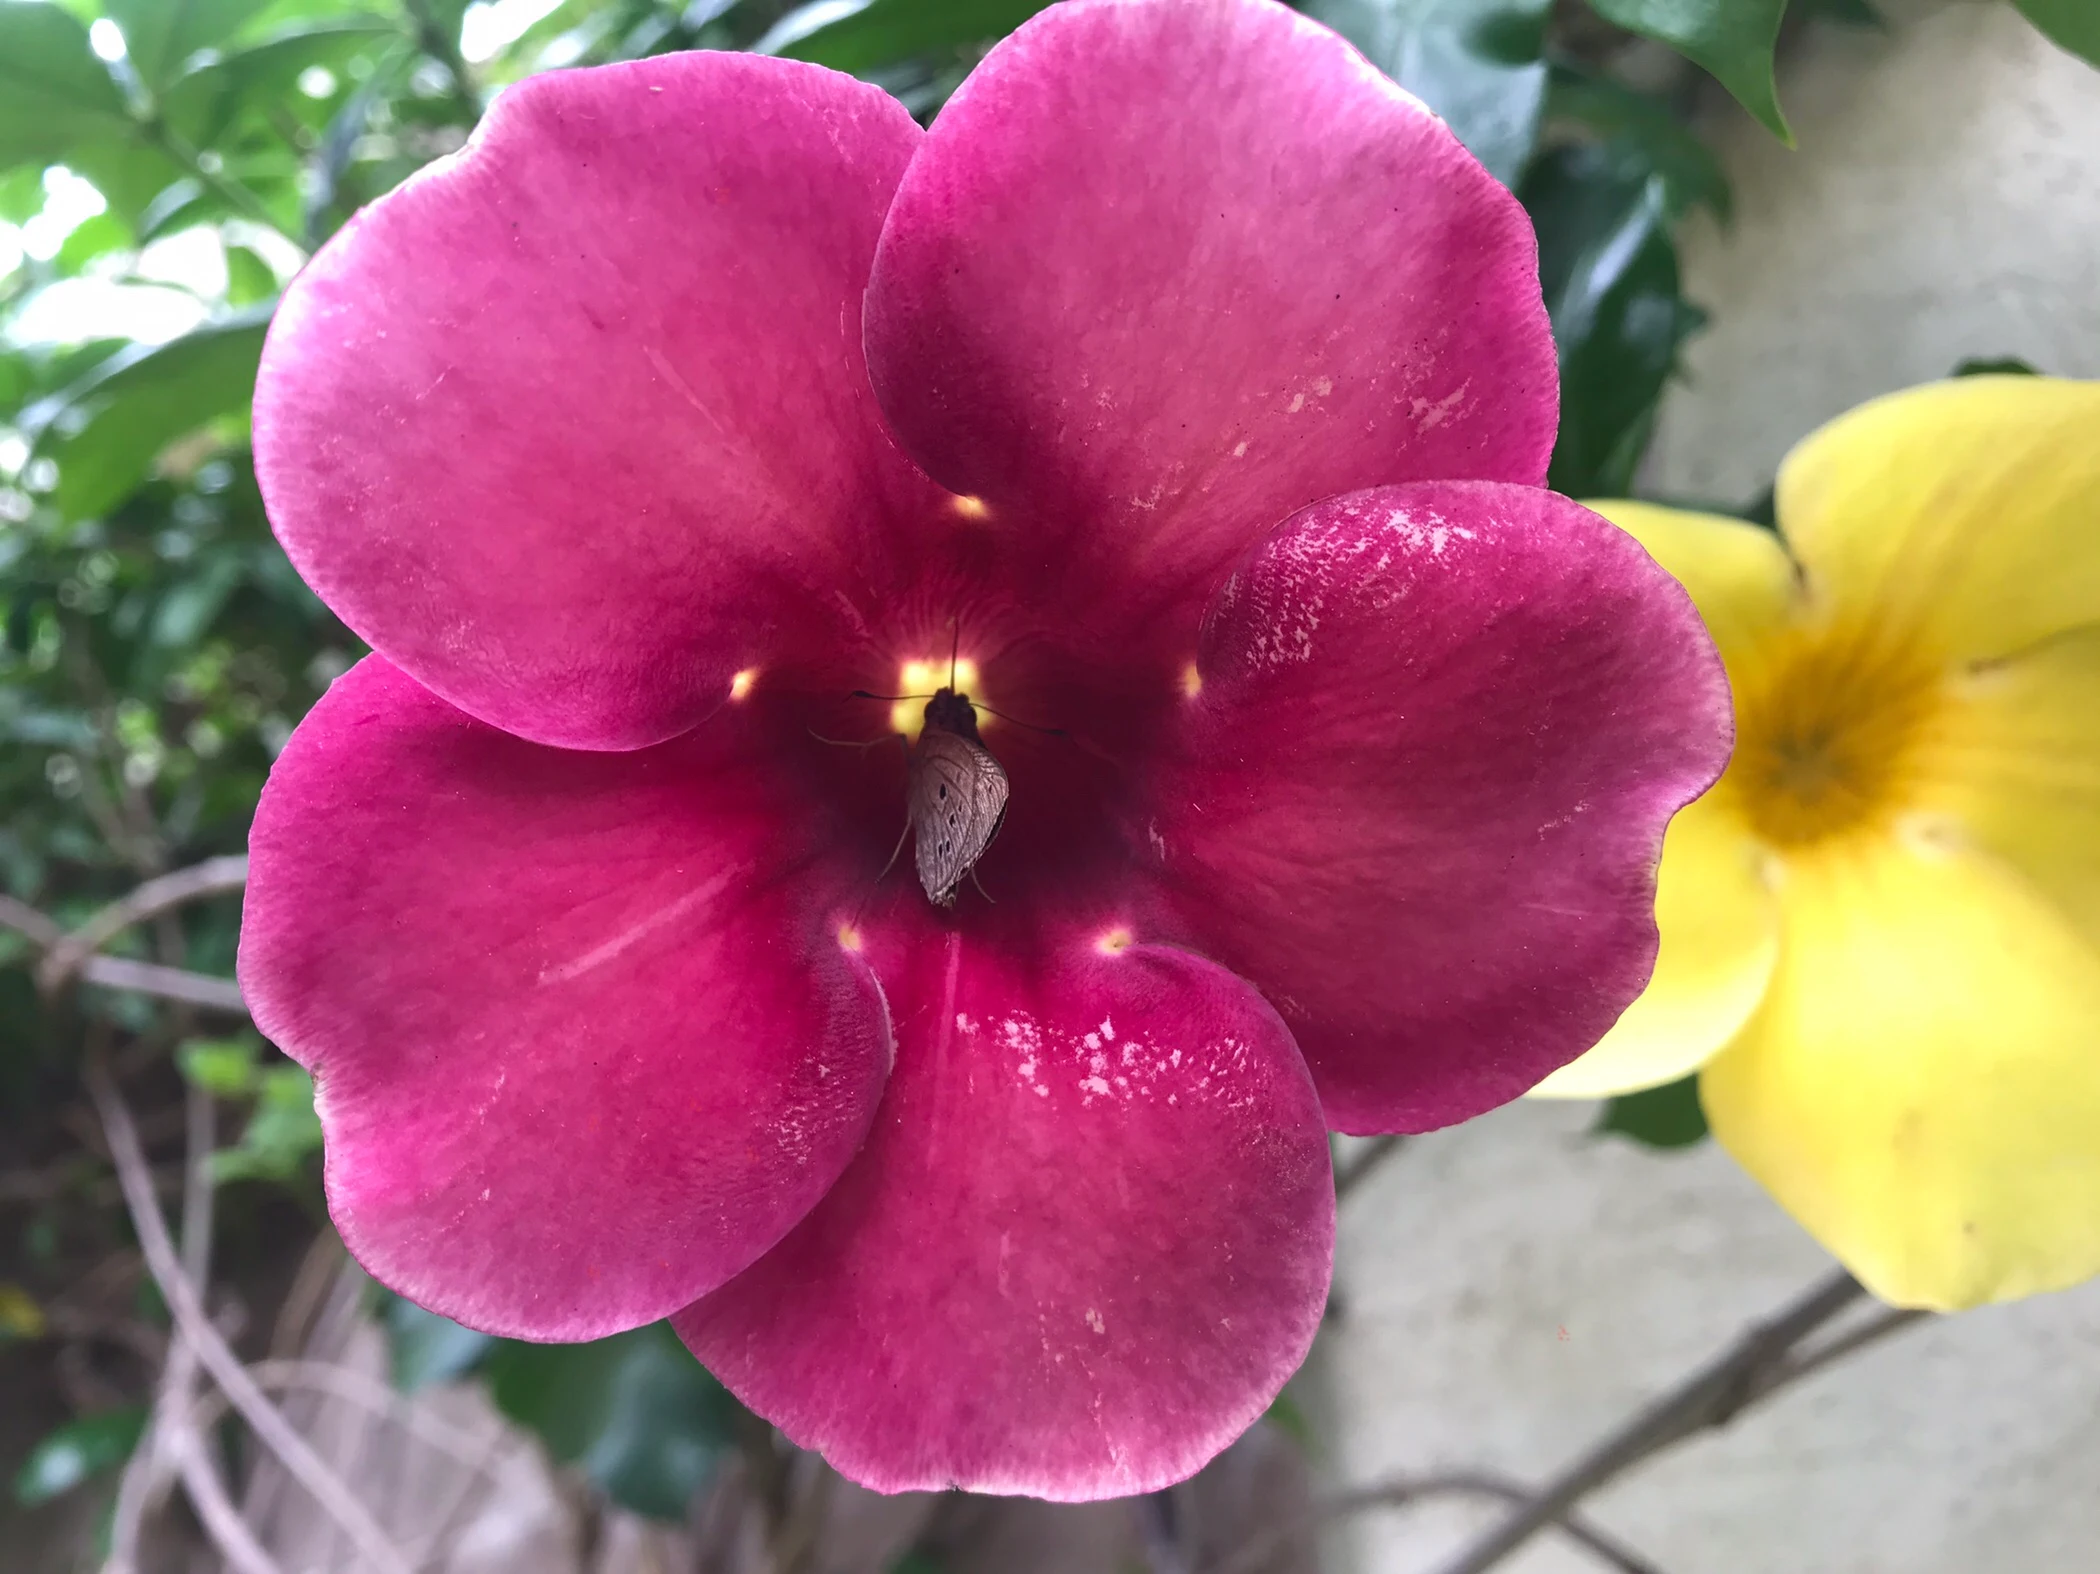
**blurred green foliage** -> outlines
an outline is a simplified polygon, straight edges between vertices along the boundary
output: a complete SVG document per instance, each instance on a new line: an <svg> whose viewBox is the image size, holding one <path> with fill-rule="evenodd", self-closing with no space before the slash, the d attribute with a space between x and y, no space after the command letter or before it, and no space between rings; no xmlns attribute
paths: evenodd
<svg viewBox="0 0 2100 1574"><path fill-rule="evenodd" d="M2014 0L2019 8L2035 27L2062 48L2080 56L2090 63L2100 67L2100 5L2091 0Z"/></svg>
<svg viewBox="0 0 2100 1574"><path fill-rule="evenodd" d="M77 1418L43 1437L15 1474L13 1489L17 1502L31 1507L51 1499L124 1462L141 1437L147 1417L144 1406L130 1406Z"/></svg>
<svg viewBox="0 0 2100 1574"><path fill-rule="evenodd" d="M1619 1135L1643 1146L1665 1150L1693 1146L1710 1135L1698 1094L1698 1077L1695 1073L1672 1083L1607 1099L1592 1129L1592 1135Z"/></svg>

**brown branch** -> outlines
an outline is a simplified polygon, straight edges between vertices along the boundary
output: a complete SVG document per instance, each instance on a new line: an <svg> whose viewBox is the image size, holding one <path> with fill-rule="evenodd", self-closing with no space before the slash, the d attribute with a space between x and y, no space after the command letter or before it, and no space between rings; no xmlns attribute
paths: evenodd
<svg viewBox="0 0 2100 1574"><path fill-rule="evenodd" d="M1911 1322L1908 1316L1885 1316L1856 1336L1840 1337L1819 1354L1796 1356L1800 1343L1851 1306L1865 1292L1851 1275L1840 1268L1769 1320L1750 1329L1725 1352L1630 1418L1444 1567L1440 1574L1480 1574L1502 1562L1584 1497L1642 1460L1699 1431L1721 1427L1751 1405L1835 1359Z"/></svg>
<svg viewBox="0 0 2100 1574"><path fill-rule="evenodd" d="M157 964L96 955L84 964L77 975L82 982L246 1016L248 1009L236 981Z"/></svg>
<svg viewBox="0 0 2100 1574"><path fill-rule="evenodd" d="M65 935L63 928L41 912L11 896L0 894L0 926L22 935L39 948L46 950L63 942Z"/></svg>
<svg viewBox="0 0 2100 1574"><path fill-rule="evenodd" d="M1758 1400L1874 1343L1931 1314L1916 1308L1884 1308L1876 1317L1833 1338L1811 1350L1794 1356L1757 1385L1749 1397Z"/></svg>
<svg viewBox="0 0 2100 1574"><path fill-rule="evenodd" d="M185 1489L203 1527L236 1574L283 1574L278 1564L262 1546L230 1498L198 1432L178 1419L167 1437L166 1448L173 1457Z"/></svg>
<svg viewBox="0 0 2100 1574"><path fill-rule="evenodd" d="M201 898L242 889L248 878L248 859L244 854L210 858L187 868L147 880L120 899L106 906L75 930L54 942L45 942L47 953L37 970L38 987L53 994L84 967L90 957L127 928Z"/></svg>
<svg viewBox="0 0 2100 1574"><path fill-rule="evenodd" d="M1286 1541L1328 1520L1379 1508L1405 1507L1426 1499L1445 1496L1484 1496L1519 1505L1530 1504L1535 1495L1521 1483L1489 1472L1465 1471L1418 1477L1405 1477L1337 1493L1317 1502L1294 1520L1272 1528L1242 1546L1206 1574L1255 1574ZM1655 1565L1571 1511L1554 1518L1551 1525L1622 1574L1662 1574Z"/></svg>
<svg viewBox="0 0 2100 1574"><path fill-rule="evenodd" d="M13 897L0 895L0 926L22 935L47 954L36 969L39 985L50 993L75 980L224 1012L246 1014L247 1009L236 982L171 966L97 954L99 947L126 927L167 913L186 902L241 888L246 882L247 860L243 855L210 859L190 868L148 880L70 934L48 916Z"/></svg>
<svg viewBox="0 0 2100 1574"><path fill-rule="evenodd" d="M195 1348L198 1360L255 1433L384 1574L410 1574L410 1565L358 1499L271 1403L207 1317L196 1290L185 1274L156 1202L131 1116L99 1056L90 1056L86 1068L86 1082L100 1114L146 1263L184 1340Z"/></svg>

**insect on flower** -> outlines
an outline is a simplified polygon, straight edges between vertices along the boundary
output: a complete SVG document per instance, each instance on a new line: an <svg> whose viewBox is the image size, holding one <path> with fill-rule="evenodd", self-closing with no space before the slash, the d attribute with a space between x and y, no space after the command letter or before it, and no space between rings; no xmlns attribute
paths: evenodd
<svg viewBox="0 0 2100 1574"><path fill-rule="evenodd" d="M1009 798L1008 775L983 742L969 696L956 690L956 648L951 648L949 681L927 699L921 736L908 753L907 826L883 871L885 876L902 849L904 833L914 838L916 870L927 896L937 907L953 907L958 883L967 876L975 880L975 867L1002 826ZM902 702L921 696L882 696L859 689L854 697Z"/></svg>

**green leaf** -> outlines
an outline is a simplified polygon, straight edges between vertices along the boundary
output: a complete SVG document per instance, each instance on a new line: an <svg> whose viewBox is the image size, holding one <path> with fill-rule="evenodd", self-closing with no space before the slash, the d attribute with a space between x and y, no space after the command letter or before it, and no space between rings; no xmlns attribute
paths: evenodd
<svg viewBox="0 0 2100 1574"><path fill-rule="evenodd" d="M309 1073L294 1064L269 1066L260 1073L257 1101L237 1147L221 1151L213 1156L213 1173L221 1182L240 1179L291 1180L322 1146L322 1128L313 1107L313 1084Z"/></svg>
<svg viewBox="0 0 2100 1574"><path fill-rule="evenodd" d="M1847 27L1866 29L1885 29L1886 21L1868 0L1793 0L1797 14Z"/></svg>
<svg viewBox="0 0 2100 1574"><path fill-rule="evenodd" d="M1535 144L1548 85L1548 69L1542 57L1545 24L1552 0L1304 0L1301 10L1339 31L1376 65L1443 118L1468 149L1505 184L1513 184Z"/></svg>
<svg viewBox="0 0 2100 1574"><path fill-rule="evenodd" d="M400 1296L390 1296L382 1313L389 1344L393 1385L407 1394L432 1385L454 1380L478 1368L501 1341L431 1312Z"/></svg>
<svg viewBox="0 0 2100 1574"><path fill-rule="evenodd" d="M2014 0L2019 9L2034 26L2059 47L2100 67L2100 4L2093 0Z"/></svg>
<svg viewBox="0 0 2100 1574"><path fill-rule="evenodd" d="M759 52L806 60L858 75L916 56L1003 37L1044 7L1048 0L815 0L788 13L753 47Z"/></svg>
<svg viewBox="0 0 2100 1574"><path fill-rule="evenodd" d="M1663 180L1597 147L1558 147L1534 162L1520 192L1539 232L1541 278L1558 348L1562 382L1562 421L1548 476L1551 487L1577 498L1628 494L1681 343L1705 318L1682 298Z"/></svg>
<svg viewBox="0 0 2100 1574"><path fill-rule="evenodd" d="M398 38L400 30L379 19L353 19L284 32L237 51L203 61L168 85L162 107L169 124L197 147L213 147L240 120L244 110L266 110L281 103L292 92L301 74L314 65L340 69L361 55L374 54Z"/></svg>
<svg viewBox="0 0 2100 1574"><path fill-rule="evenodd" d="M127 132L129 125L124 96L102 61L92 51L84 25L56 5L11 0L0 4L0 170L19 164L55 162L78 140Z"/></svg>
<svg viewBox="0 0 2100 1574"><path fill-rule="evenodd" d="M1787 0L1589 0L1595 12L1616 25L1671 46L1713 75L1766 128L1790 146L1794 142L1778 102L1774 74L1774 51Z"/></svg>
<svg viewBox="0 0 2100 1574"><path fill-rule="evenodd" d="M219 416L245 409L250 400L270 308L259 305L159 346L137 346L111 357L75 384L24 413L22 424L35 440L38 454L56 459L61 475L49 499L68 519L98 516L125 498L150 474L158 456L169 444Z"/></svg>
<svg viewBox="0 0 2100 1574"><path fill-rule="evenodd" d="M1983 375L2040 375L2038 369L2024 360L2014 357L1998 357L1994 358L1970 358L1962 360L1954 369L1952 375L1956 377Z"/></svg>
<svg viewBox="0 0 2100 1574"><path fill-rule="evenodd" d="M556 1461L576 1464L618 1505L660 1519L682 1519L695 1492L709 1479L732 1440L740 1406L692 1357L665 1322L611 1338L579 1345L535 1345L506 1341L489 1356L486 1369L494 1400L507 1416L538 1433Z"/></svg>
<svg viewBox="0 0 2100 1574"><path fill-rule="evenodd" d="M138 227L141 242L154 237L147 226L147 217L169 186L183 182L182 171L163 152L132 139L134 134L127 130L123 136L75 144L65 149L64 162L95 185L109 203L110 209Z"/></svg>
<svg viewBox="0 0 2100 1574"><path fill-rule="evenodd" d="M93 261L109 252L128 249L135 241L131 227L117 212L105 211L86 218L68 234L52 261L53 270L61 276L77 276Z"/></svg>
<svg viewBox="0 0 2100 1574"><path fill-rule="evenodd" d="M32 1507L69 1491L99 1473L122 1463L137 1445L146 1425L147 1411L135 1406L76 1419L46 1435L34 1448L14 1478L14 1494L19 1503Z"/></svg>
<svg viewBox="0 0 2100 1574"><path fill-rule="evenodd" d="M1609 1099L1592 1129L1592 1135L1618 1134L1642 1145L1662 1149L1677 1149L1691 1146L1707 1138L1708 1126L1699 1101L1697 1073L1676 1082Z"/></svg>
<svg viewBox="0 0 2100 1574"><path fill-rule="evenodd" d="M1705 204L1724 225L1732 218L1732 191L1724 170L1711 149L1660 100L1603 77L1586 77L1571 71L1556 71L1547 100L1547 120L1574 123L1604 142L1629 163L1638 159L1664 179L1672 218L1680 217L1695 206Z"/></svg>
<svg viewBox="0 0 2100 1574"><path fill-rule="evenodd" d="M121 27L130 62L148 88L156 91L170 81L193 55L232 36L250 18L267 7L271 0L102 0L105 13Z"/></svg>
<svg viewBox="0 0 2100 1574"><path fill-rule="evenodd" d="M245 306L270 298L278 290L278 280L274 270L256 251L244 245L228 244L225 249L228 277L227 298L232 305Z"/></svg>
<svg viewBox="0 0 2100 1574"><path fill-rule="evenodd" d="M259 1074L257 1064L260 1042L251 1034L220 1039L190 1039L178 1048L176 1058L181 1074L192 1085L219 1098L245 1098L257 1092Z"/></svg>

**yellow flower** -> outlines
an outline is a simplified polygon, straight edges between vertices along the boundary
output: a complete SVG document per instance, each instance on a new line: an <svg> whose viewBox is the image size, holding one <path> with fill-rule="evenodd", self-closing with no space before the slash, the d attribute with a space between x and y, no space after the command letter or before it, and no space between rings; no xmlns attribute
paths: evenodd
<svg viewBox="0 0 2100 1574"><path fill-rule="evenodd" d="M2063 1287L2100 1272L2100 383L1981 376L1914 388L1857 408L1808 437L1784 461L1775 493L1780 536L1726 519L1631 503L1597 504L1685 584L1712 629L1734 687L1739 741L1729 772L1668 830L1657 893L1661 949L1654 981L1600 1045L1540 1087L1545 1095L1592 1096L1659 1084L1701 1067L1700 1095L1715 1136L1805 1227L1887 1302L1946 1310Z"/></svg>

